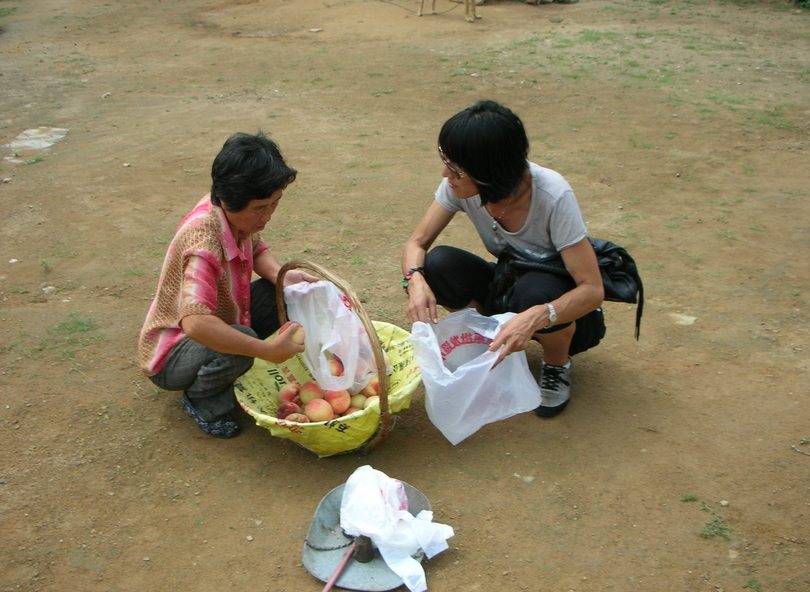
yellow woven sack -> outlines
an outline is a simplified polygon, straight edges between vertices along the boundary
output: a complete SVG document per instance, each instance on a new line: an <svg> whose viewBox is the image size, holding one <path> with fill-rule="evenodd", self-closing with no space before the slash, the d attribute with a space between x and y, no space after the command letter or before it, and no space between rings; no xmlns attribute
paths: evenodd
<svg viewBox="0 0 810 592"><path fill-rule="evenodd" d="M368 408L350 415L323 422L297 423L275 418L279 404L278 394L282 386L290 382L301 384L313 379L300 354L278 365L258 358L251 369L235 382L236 397L242 408L255 419L257 425L269 430L273 436L288 439L322 457L354 451L364 446L379 430L381 416L379 402ZM393 372L383 379L387 380L388 392L387 398L390 414L409 408L413 393L421 382L421 375L413 354L408 332L394 325L373 320L374 328Z"/></svg>

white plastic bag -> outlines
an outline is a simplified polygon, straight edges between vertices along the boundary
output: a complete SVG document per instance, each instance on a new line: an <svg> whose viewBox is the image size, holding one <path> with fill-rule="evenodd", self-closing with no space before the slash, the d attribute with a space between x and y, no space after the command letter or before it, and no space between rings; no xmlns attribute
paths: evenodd
<svg viewBox="0 0 810 592"><path fill-rule="evenodd" d="M498 352L487 352L489 345L501 326L515 315L508 313L486 317L469 308L448 315L435 325L419 322L413 324L411 339L425 388L425 405L429 419L452 444L456 445L485 425L534 409L540 405L540 390L529 369L525 352L512 352L495 369L491 369L498 356Z"/></svg>
<svg viewBox="0 0 810 592"><path fill-rule="evenodd" d="M448 525L432 522L432 511L423 509L415 516L408 511L408 499L403 483L368 465L364 465L356 469L346 482L342 496L340 512L340 526L348 536L368 536L379 550L387 566L402 579L411 592L423 592L427 590L424 568L413 556L421 549L429 559L448 548L446 540L454 536L454 530Z"/></svg>
<svg viewBox="0 0 810 592"><path fill-rule="evenodd" d="M363 389L377 370L368 335L359 317L353 309L350 301L333 283L326 281L292 283L284 288L284 296L289 319L302 323L306 334L304 358L307 366L317 383L325 390L346 390L357 392ZM335 375L330 369L330 356L338 356L343 368L341 375Z"/></svg>

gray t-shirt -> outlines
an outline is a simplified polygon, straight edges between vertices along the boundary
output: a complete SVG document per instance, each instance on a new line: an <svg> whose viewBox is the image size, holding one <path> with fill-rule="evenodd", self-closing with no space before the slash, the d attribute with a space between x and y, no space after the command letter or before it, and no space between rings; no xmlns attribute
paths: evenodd
<svg viewBox="0 0 810 592"><path fill-rule="evenodd" d="M488 252L497 257L507 244L534 257L550 256L577 243L587 236L587 229L573 191L567 181L557 172L529 162L532 179L531 204L525 225L515 232L508 232L498 224L481 204L480 195L462 199L455 196L448 184L447 179L443 179L436 192L435 199L442 207L452 212L464 211L473 223Z"/></svg>

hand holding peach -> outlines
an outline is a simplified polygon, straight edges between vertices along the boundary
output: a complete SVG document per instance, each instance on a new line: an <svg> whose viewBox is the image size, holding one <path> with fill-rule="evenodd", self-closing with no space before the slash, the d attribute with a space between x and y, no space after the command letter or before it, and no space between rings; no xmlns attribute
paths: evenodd
<svg viewBox="0 0 810 592"><path fill-rule="evenodd" d="M296 334L301 325L291 321L284 325L284 329L279 331L270 339L262 341L263 352L259 353L258 357L274 363L284 362L298 354L303 353L305 349L303 345L296 341L297 337ZM297 325L298 329L292 329L293 325Z"/></svg>
<svg viewBox="0 0 810 592"><path fill-rule="evenodd" d="M305 342L305 332L303 326L299 325L294 331L292 338L293 342L298 343L296 344L303 345Z"/></svg>
<svg viewBox="0 0 810 592"><path fill-rule="evenodd" d="M288 330L292 330L292 341L299 345L303 345L305 341L305 332L303 326L299 323L295 321L289 320L282 325L279 330L279 334L281 334Z"/></svg>

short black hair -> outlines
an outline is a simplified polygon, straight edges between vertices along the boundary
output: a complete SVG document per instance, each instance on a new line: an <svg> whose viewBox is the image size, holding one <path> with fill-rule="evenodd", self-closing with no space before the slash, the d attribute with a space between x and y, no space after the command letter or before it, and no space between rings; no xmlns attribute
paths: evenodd
<svg viewBox="0 0 810 592"><path fill-rule="evenodd" d="M499 201L515 191L528 165L529 142L524 126L520 118L508 108L492 100L481 100L446 120L440 131L438 139L439 146L447 159L460 166L476 184L483 204Z"/></svg>
<svg viewBox="0 0 810 592"><path fill-rule="evenodd" d="M242 211L251 200L267 198L276 191L284 188L295 180L298 171L287 165L276 143L260 131L256 134L236 133L229 137L214 160L211 171L212 183L210 194L212 203L232 212Z"/></svg>

